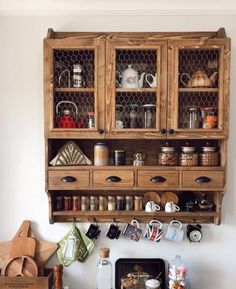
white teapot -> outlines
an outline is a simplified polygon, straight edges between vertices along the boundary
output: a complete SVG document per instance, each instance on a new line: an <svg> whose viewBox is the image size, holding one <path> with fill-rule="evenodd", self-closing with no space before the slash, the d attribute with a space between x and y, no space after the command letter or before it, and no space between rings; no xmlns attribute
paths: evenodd
<svg viewBox="0 0 236 289"><path fill-rule="evenodd" d="M157 85L157 72L154 77L152 74L146 74L145 79L147 83L148 83L151 88L155 88ZM151 82L150 80L151 78Z"/></svg>
<svg viewBox="0 0 236 289"><path fill-rule="evenodd" d="M121 78L121 83L117 82L118 87L127 88L141 88L143 87L143 83L145 72L141 73L140 79L138 76L138 72L131 67L131 65L128 65L128 68L121 73L118 70L117 73L118 77Z"/></svg>

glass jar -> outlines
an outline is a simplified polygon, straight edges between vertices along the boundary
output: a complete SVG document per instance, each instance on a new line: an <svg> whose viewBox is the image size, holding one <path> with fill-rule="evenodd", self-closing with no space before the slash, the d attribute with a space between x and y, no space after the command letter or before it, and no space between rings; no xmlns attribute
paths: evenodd
<svg viewBox="0 0 236 289"><path fill-rule="evenodd" d="M98 197L96 196L90 196L90 209L91 211L98 210Z"/></svg>
<svg viewBox="0 0 236 289"><path fill-rule="evenodd" d="M123 106L118 104L116 106L116 117L115 115L116 123L116 128L124 128L124 123L122 117L122 110Z"/></svg>
<svg viewBox="0 0 236 289"><path fill-rule="evenodd" d="M181 147L181 152L179 158L179 165L182 166L198 166L198 154L195 147L183 146L185 147Z"/></svg>
<svg viewBox="0 0 236 289"><path fill-rule="evenodd" d="M187 270L186 266L184 263L181 257L182 256L177 255L174 260L173 260L170 262L168 275L169 281L169 289L179 289L179 288L183 289L187 289L187 278L186 280Z"/></svg>
<svg viewBox="0 0 236 289"><path fill-rule="evenodd" d="M117 196L117 210L125 210L125 200L124 196Z"/></svg>
<svg viewBox="0 0 236 289"><path fill-rule="evenodd" d="M90 201L88 196L81 196L81 209L82 211L86 211L90 209Z"/></svg>
<svg viewBox="0 0 236 289"><path fill-rule="evenodd" d="M72 200L71 196L64 196L64 210L71 210L72 208Z"/></svg>
<svg viewBox="0 0 236 289"><path fill-rule="evenodd" d="M97 143L94 147L94 165L97 166L104 166L108 165L109 161L109 153L108 146L104 143Z"/></svg>
<svg viewBox="0 0 236 289"><path fill-rule="evenodd" d="M59 211L63 210L64 206L63 205L63 197L61 196L56 196L56 199L55 208L58 212Z"/></svg>
<svg viewBox="0 0 236 289"><path fill-rule="evenodd" d="M127 211L133 210L133 196L126 196L125 199L125 207L126 211Z"/></svg>
<svg viewBox="0 0 236 289"><path fill-rule="evenodd" d="M166 145L167 146L160 148L160 152L158 157L158 161L159 165L166 166L177 166L178 164L178 154L175 147L170 147L167 142Z"/></svg>
<svg viewBox="0 0 236 289"><path fill-rule="evenodd" d="M104 211L102 210L107 210L108 203L107 202L107 197L105 196L99 196L99 210Z"/></svg>
<svg viewBox="0 0 236 289"><path fill-rule="evenodd" d="M82 69L82 65L76 64L74 65L73 66L73 87L78 88L84 87L83 86L83 82Z"/></svg>
<svg viewBox="0 0 236 289"><path fill-rule="evenodd" d="M138 111L139 105L137 104L130 104L129 107L130 111L129 115L130 119L130 128L138 128L139 116Z"/></svg>
<svg viewBox="0 0 236 289"><path fill-rule="evenodd" d="M138 152L134 154L134 158L133 163L134 166L144 166L145 164L145 154L140 152Z"/></svg>
<svg viewBox="0 0 236 289"><path fill-rule="evenodd" d="M137 211L141 211L143 208L143 200L142 196L135 196L134 199L134 210Z"/></svg>
<svg viewBox="0 0 236 289"><path fill-rule="evenodd" d="M199 128L199 123L198 108L196 107L190 107L189 110L189 128L193 129L198 128Z"/></svg>
<svg viewBox="0 0 236 289"><path fill-rule="evenodd" d="M78 196L74 196L72 197L73 199L73 204L72 209L73 211L77 211L81 209L80 197Z"/></svg>
<svg viewBox="0 0 236 289"><path fill-rule="evenodd" d="M208 167L214 166L218 166L219 164L219 154L218 149L217 147L213 147L208 145L209 146L202 147L202 152L200 153L199 160L199 164L202 166L210 166Z"/></svg>
<svg viewBox="0 0 236 289"><path fill-rule="evenodd" d="M153 104L145 104L144 106L143 104L144 112L144 117L143 124L143 128L155 128L155 105Z"/></svg>
<svg viewBox="0 0 236 289"><path fill-rule="evenodd" d="M117 210L116 209L116 200L115 196L108 196L108 210L111 211Z"/></svg>
<svg viewBox="0 0 236 289"><path fill-rule="evenodd" d="M114 153L114 162L115 166L118 166L125 165L125 151L123 150L115 150Z"/></svg>
<svg viewBox="0 0 236 289"><path fill-rule="evenodd" d="M201 110L202 124L202 128L207 129L217 128L218 126L218 117L217 108L213 107L203 107Z"/></svg>
<svg viewBox="0 0 236 289"><path fill-rule="evenodd" d="M95 123L94 112L88 112L88 128L95 128Z"/></svg>

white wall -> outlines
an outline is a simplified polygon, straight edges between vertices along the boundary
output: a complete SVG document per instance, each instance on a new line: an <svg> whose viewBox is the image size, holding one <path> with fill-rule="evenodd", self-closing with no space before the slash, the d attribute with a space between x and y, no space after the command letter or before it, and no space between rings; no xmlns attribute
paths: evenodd
<svg viewBox="0 0 236 289"><path fill-rule="evenodd" d="M0 16L0 122L1 126L0 157L0 241L10 240L24 219L32 219L32 227L39 237L49 241L57 241L69 230L70 224L59 224L49 225L47 197L44 188L44 149L43 126L43 52L42 41L50 27L57 31L192 31L214 31L221 27L225 27L228 35L232 40L231 111L228 182L228 192L224 198L222 226L204 225L203 230L204 237L200 244L192 244L186 240L179 244L174 244L164 241L159 244L153 244L143 241L136 243L122 239L111 241L103 237L96 241L96 249L85 264L75 263L64 271L64 282L72 289L82 288L87 289L95 289L95 270L98 247L107 246L111 248L111 258L114 265L117 258L124 257L159 257L169 261L175 254L181 254L185 259L189 267L189 277L192 289L218 289L233 288L235 270L236 214L236 180L235 176L236 158L235 144L236 140L236 124L234 120L236 113L235 87L236 79L236 61L234 57L236 44L236 28L235 15L179 15L166 16L162 15L104 16L96 15L92 16L82 15L78 16ZM101 236L104 236L107 225L103 224ZM57 261L55 256L48 264L52 266ZM89 224L79 224L79 228L86 229Z"/></svg>

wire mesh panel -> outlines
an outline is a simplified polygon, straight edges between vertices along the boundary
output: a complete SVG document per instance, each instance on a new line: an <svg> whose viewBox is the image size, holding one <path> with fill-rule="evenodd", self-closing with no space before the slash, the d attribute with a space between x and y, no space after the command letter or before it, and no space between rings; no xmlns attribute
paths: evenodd
<svg viewBox="0 0 236 289"><path fill-rule="evenodd" d="M156 92L141 92L123 91L116 93L116 128L156 128Z"/></svg>
<svg viewBox="0 0 236 289"><path fill-rule="evenodd" d="M81 50L54 50L53 52L54 66L53 64L54 70L54 88L60 88L80 87L93 88L94 86L94 60L95 56L94 54L94 50L85 49ZM80 84L78 87L77 76L81 77L80 78Z"/></svg>
<svg viewBox="0 0 236 289"><path fill-rule="evenodd" d="M179 49L179 87L208 87L217 88L218 86L219 57L219 49Z"/></svg>
<svg viewBox="0 0 236 289"><path fill-rule="evenodd" d="M179 92L179 98L178 117L179 115L178 124L178 128L218 128L217 116L218 112L218 92L193 92L187 91L189 92Z"/></svg>
<svg viewBox="0 0 236 289"><path fill-rule="evenodd" d="M206 128L210 129L214 128L218 128L218 108L219 100L218 93L220 53L219 49L179 49L179 75L178 116L178 128L188 128L193 129Z"/></svg>
<svg viewBox="0 0 236 289"><path fill-rule="evenodd" d="M60 128L93 128L89 123L89 119L92 115L94 119L94 96L93 92L67 92L56 92L55 95L54 107L55 117L54 119L55 127Z"/></svg>
<svg viewBox="0 0 236 289"><path fill-rule="evenodd" d="M147 88L151 86L146 79L146 74L150 74L155 77L157 70L157 49L147 49L143 50L139 49L134 50L128 49L116 49L116 86L124 88ZM129 79L136 76L137 72L138 77L134 79ZM125 81L126 77L130 82L126 83ZM150 76L149 82L152 83L152 80ZM130 68L130 71L126 70Z"/></svg>

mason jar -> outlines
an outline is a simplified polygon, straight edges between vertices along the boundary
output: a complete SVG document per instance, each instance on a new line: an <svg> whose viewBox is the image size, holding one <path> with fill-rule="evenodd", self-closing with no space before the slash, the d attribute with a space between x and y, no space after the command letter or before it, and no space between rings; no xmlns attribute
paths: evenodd
<svg viewBox="0 0 236 289"><path fill-rule="evenodd" d="M160 152L158 156L158 164L164 166L177 166L178 164L178 154L175 147L170 147L167 143L166 146L160 148Z"/></svg>
<svg viewBox="0 0 236 289"><path fill-rule="evenodd" d="M185 147L181 147L181 152L179 158L179 165L182 166L198 166L198 153L196 151L196 147L183 146Z"/></svg>
<svg viewBox="0 0 236 289"><path fill-rule="evenodd" d="M202 150L199 157L199 162L201 166L210 166L208 167L215 166L219 166L219 154L218 149L219 148L210 146L206 146L201 148Z"/></svg>

